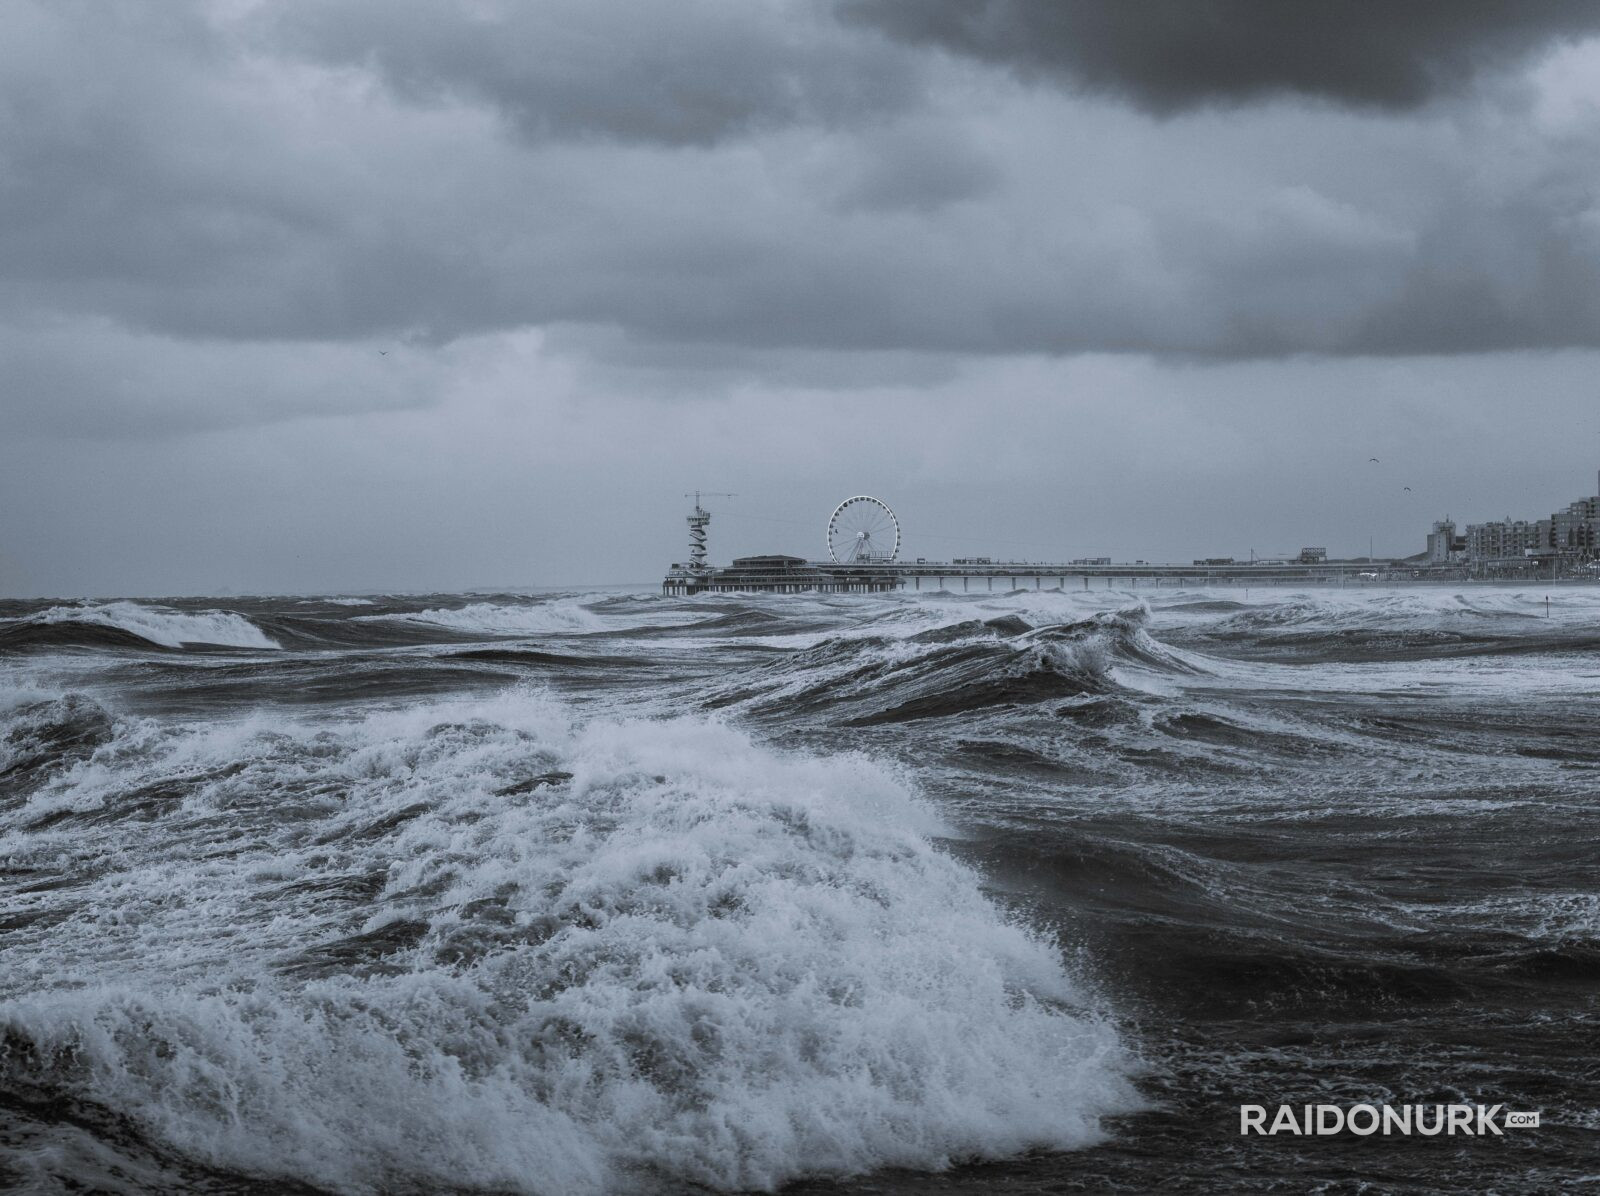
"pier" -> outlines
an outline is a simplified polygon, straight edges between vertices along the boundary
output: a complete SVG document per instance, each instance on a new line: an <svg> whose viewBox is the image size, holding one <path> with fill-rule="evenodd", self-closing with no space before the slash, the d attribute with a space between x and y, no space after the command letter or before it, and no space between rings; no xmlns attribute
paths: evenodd
<svg viewBox="0 0 1600 1196"><path fill-rule="evenodd" d="M898 591L1007 592L1018 590L1049 590L1151 586L1347 585L1395 579L1397 562L1365 560L1234 561L1213 559L1187 564L1116 563L1104 557L1058 563L996 560L983 556L944 561L899 559L900 529L897 517L881 500L860 494L842 502L828 522L828 561L776 554L736 558L727 566L712 566L707 559L707 529L711 516L701 505L702 492L697 492L690 522L690 560L673 564L662 582L663 595L680 596L724 592L802 593L882 593Z"/></svg>
<svg viewBox="0 0 1600 1196"><path fill-rule="evenodd" d="M1387 578L1393 562L1267 563L1200 566L1160 564L1093 564L1005 562L974 564L936 561L851 563L805 561L801 558L758 557L737 559L731 566L695 570L684 564L675 564L663 581L662 594L682 597L707 592L846 592L875 593L899 591L997 592L1152 586L1352 585L1371 584ZM781 566L766 563L775 560L788 562Z"/></svg>

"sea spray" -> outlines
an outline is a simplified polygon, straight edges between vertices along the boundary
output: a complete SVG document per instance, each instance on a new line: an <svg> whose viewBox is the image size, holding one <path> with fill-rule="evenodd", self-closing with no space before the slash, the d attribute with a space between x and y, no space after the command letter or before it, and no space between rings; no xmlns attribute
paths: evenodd
<svg viewBox="0 0 1600 1196"><path fill-rule="evenodd" d="M75 832L117 844L117 862L73 897L74 915L34 941L41 955L1 1011L5 1083L37 1085L125 1116L189 1157L253 1174L290 1176L349 1191L446 1184L560 1194L695 1182L726 1189L769 1188L798 1175L918 1166L1096 1141L1102 1116L1135 1107L1126 1057L1109 1022L1090 1011L1053 945L1005 916L981 893L977 876L931 844L941 826L900 777L863 757L779 754L718 723L694 720L578 722L548 699L521 689L495 698L377 712L340 724L271 718L166 729L124 719L125 743L107 745L50 783L52 805L102 798L113 767L123 789L171 780L179 794L156 818L90 823ZM4 847L56 835L8 824ZM119 956L114 982L97 964Z"/></svg>

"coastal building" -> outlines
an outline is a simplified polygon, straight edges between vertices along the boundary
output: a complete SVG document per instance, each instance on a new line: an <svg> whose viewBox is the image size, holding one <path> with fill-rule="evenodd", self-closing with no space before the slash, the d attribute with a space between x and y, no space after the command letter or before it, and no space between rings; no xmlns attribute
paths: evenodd
<svg viewBox="0 0 1600 1196"><path fill-rule="evenodd" d="M1551 548L1560 553L1582 558L1594 558L1600 545L1600 495L1576 501L1551 516Z"/></svg>
<svg viewBox="0 0 1600 1196"><path fill-rule="evenodd" d="M1467 554L1467 540L1465 536L1457 534L1456 524L1450 516L1446 515L1445 519L1434 522L1432 530L1427 537L1426 559L1430 565L1441 565L1460 560Z"/></svg>
<svg viewBox="0 0 1600 1196"><path fill-rule="evenodd" d="M1474 562L1524 557L1547 547L1547 520L1514 520L1508 515L1504 520L1468 525L1466 533L1468 559Z"/></svg>
<svg viewBox="0 0 1600 1196"><path fill-rule="evenodd" d="M1548 563L1552 571L1588 567L1600 559L1600 494L1572 501L1564 508L1538 520L1514 520L1508 517L1500 521L1468 525L1464 539L1465 557L1475 572L1501 573ZM1439 562L1446 530L1454 530L1448 519L1434 525L1434 533L1428 537L1428 560L1431 565Z"/></svg>

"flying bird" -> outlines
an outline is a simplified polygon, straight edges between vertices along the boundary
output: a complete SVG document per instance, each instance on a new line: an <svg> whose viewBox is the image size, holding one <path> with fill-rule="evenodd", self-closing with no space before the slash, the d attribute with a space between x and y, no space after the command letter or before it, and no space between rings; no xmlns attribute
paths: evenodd
<svg viewBox="0 0 1600 1196"><path fill-rule="evenodd" d="M387 355L387 350L379 350L380 355Z"/></svg>
<svg viewBox="0 0 1600 1196"><path fill-rule="evenodd" d="M1402 488L1408 492L1412 491L1412 487L1407 486Z"/></svg>
<svg viewBox="0 0 1600 1196"><path fill-rule="evenodd" d="M1372 457L1368 460L1375 463L1379 463L1379 459L1375 457Z"/></svg>

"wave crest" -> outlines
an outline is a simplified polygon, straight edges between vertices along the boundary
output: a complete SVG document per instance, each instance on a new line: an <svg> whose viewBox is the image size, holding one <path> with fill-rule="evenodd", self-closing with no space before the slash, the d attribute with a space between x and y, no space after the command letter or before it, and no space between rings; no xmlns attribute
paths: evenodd
<svg viewBox="0 0 1600 1196"><path fill-rule="evenodd" d="M977 710L1137 688L1140 679L1203 672L1202 658L1164 645L1144 630L1149 611L1140 606L1066 623L1034 627L1018 616L957 622L896 638L881 634L831 638L774 661L760 681L743 680L709 700L716 708L748 702L753 710L784 716L810 712L823 713L847 725L860 726L966 714Z"/></svg>
<svg viewBox="0 0 1600 1196"><path fill-rule="evenodd" d="M192 644L259 649L278 649L282 646L245 617L232 612L216 610L188 612L128 600L95 604L53 606L0 627L0 645L23 646L37 645L103 647L129 645L127 638L176 650ZM108 642L106 637L95 633L104 628L122 634Z"/></svg>

